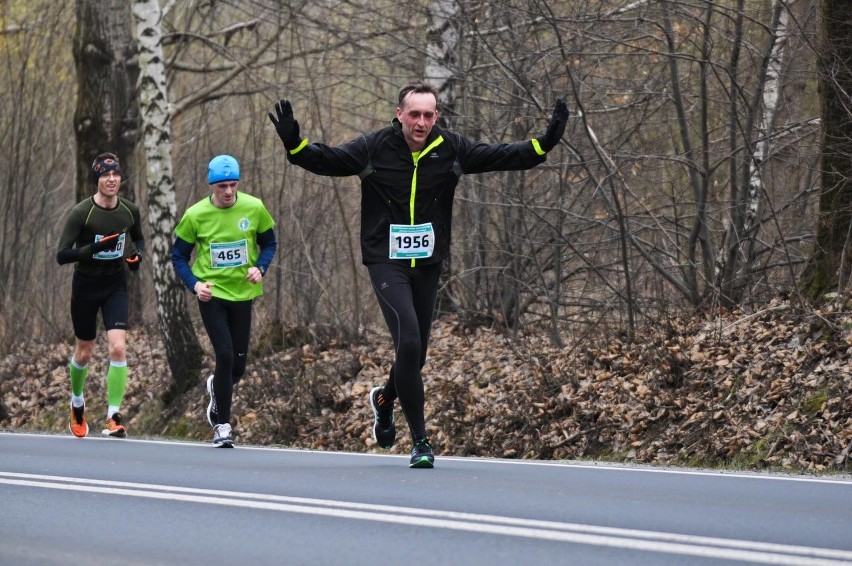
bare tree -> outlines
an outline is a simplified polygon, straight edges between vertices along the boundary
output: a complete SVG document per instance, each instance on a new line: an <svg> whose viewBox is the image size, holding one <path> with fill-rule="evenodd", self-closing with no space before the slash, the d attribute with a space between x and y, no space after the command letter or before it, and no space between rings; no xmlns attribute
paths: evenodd
<svg viewBox="0 0 852 566"><path fill-rule="evenodd" d="M139 137L139 104L136 90L139 71L136 45L131 24L132 16L129 3L119 0L76 0L77 24L74 39L74 54L77 70L78 92L74 123L77 142L78 168L76 198L80 200L91 195L90 168L95 157L106 150L119 155L123 171L121 195L137 201L134 184L135 164L135 152Z"/></svg>
<svg viewBox="0 0 852 566"><path fill-rule="evenodd" d="M154 286L157 298L157 317L173 379L170 394L180 394L196 383L201 364L202 351L188 312L183 285L171 267L170 252L176 215L176 206L171 155L171 118L160 32L161 16L158 0L136 0L133 5L133 14L136 19L140 59L141 80L140 99L144 111L143 136L147 165L148 202L147 208L151 237L151 254L154 273Z"/></svg>
<svg viewBox="0 0 852 566"><path fill-rule="evenodd" d="M513 259L509 271L497 255L461 253L467 263L456 268L457 282L480 277L485 286L479 297L490 297L490 289L501 289L503 298L512 284L488 274L512 272L518 299L516 315L535 322L547 310L550 320L624 320L629 334L637 317L656 318L655 309L677 300L671 290L695 307L720 302L731 306L773 291L780 280L789 285L808 233L798 212L809 208L809 138L815 131L805 95L791 116L791 88L805 73L807 46L807 3L775 2L768 9L745 2L633 2L603 13L584 3L516 2L483 3L461 2L459 11L471 32L463 33L459 52L481 54L471 69L460 62L461 92L479 92L474 107L509 108L515 111L488 116L484 135L493 135L494 124L524 124L526 106L511 103L523 99L545 113L544 94L571 92L579 131L569 130L564 147L574 163L553 163L560 175L539 177L523 184L523 203L504 191L497 203L487 191L476 197L494 203L473 215L478 202L460 208L468 223L460 242L468 247L470 234L482 233L479 250L495 247ZM520 248L510 239L492 245L487 227L497 208L505 216L497 234L515 234L524 225ZM794 29L789 28L790 10L801 6ZM517 182L503 179L498 184L515 187Z"/></svg>
<svg viewBox="0 0 852 566"><path fill-rule="evenodd" d="M817 229L817 245L804 280L807 291L814 298L819 298L827 292L848 287L852 270L852 176L852 66L852 47L849 40L852 35L852 4L840 0L820 0L821 26L819 72L822 112L822 141L820 214Z"/></svg>
<svg viewBox="0 0 852 566"><path fill-rule="evenodd" d="M145 110L144 141L148 166L148 206L158 319L173 377L173 392L181 393L196 383L202 353L193 329L185 300L185 291L172 270L168 259L177 211L172 133L176 123L188 112L232 98L248 97L265 86L233 88L242 76L278 62L279 58L272 49L280 40L280 24L290 20L282 14L278 14L278 29L268 29L262 37L256 30L266 18L256 13L246 21L230 23L222 29L197 33L187 30L163 35L163 15L158 0L136 0L133 6L140 52L142 105ZM203 82L184 85L173 80L168 88L167 69L185 74L203 76ZM199 25L194 16L204 16L202 7L185 14L187 26L209 26L212 20L208 18ZM259 43L255 46L235 45L234 36L245 32ZM169 64L163 47L168 44L175 48ZM178 88L191 85L181 96L173 97ZM222 147L219 152L238 153L234 147ZM188 47L197 43L203 48L195 51ZM212 53L214 63L205 55L206 50Z"/></svg>
<svg viewBox="0 0 852 566"><path fill-rule="evenodd" d="M240 157L246 189L275 207L281 246L268 278L272 288L257 305L258 324L326 325L353 335L379 318L366 277L358 266L357 183L306 176L289 166L265 114L278 98L291 98L307 137L339 144L391 119L399 85L416 77L442 83L442 112L449 126L470 138L495 142L540 136L555 98L567 95L573 113L564 139L542 166L529 173L463 177L456 194L453 247L444 304L469 324L503 322L515 330L548 324L554 344L579 344L594 332L627 332L665 320L670 311L756 304L799 282L817 225L820 125L812 36L817 29L816 0L750 2L737 0L639 1L606 5L590 0L416 0L395 5L316 2L168 2L159 24L161 79L163 143L148 141L149 173L161 174L156 151L171 161L168 185L150 179L138 189L143 203L152 196L158 217L147 219L163 235L151 267L171 276L167 253L176 214L208 192L202 169L212 155L228 152ZM47 105L38 92L46 88L54 104L74 105L57 93L73 90L73 60L38 55L56 67L51 84L37 81L22 52L3 60L0 158L9 191L0 193L8 204L0 256L5 316L9 297L18 297L34 269L15 255L17 210L37 210L48 231L44 241L55 241L56 191L70 191L76 160L62 164L71 127L37 118ZM816 257L835 248L840 255L831 272L844 273L843 215L836 226L830 203L843 203L843 150L825 164L823 234ZM33 14L1 26L8 40L51 55L44 31L57 24ZM839 60L823 59L841 104L845 92ZM53 296L40 305L13 305L48 321ZM50 163L52 174L34 178L32 164ZM155 292L158 303L171 301L166 280ZM46 248L36 268L50 278ZM825 142L845 138L826 129ZM42 325L58 333L63 324ZM832 126L845 123L832 113Z"/></svg>
<svg viewBox="0 0 852 566"><path fill-rule="evenodd" d="M428 23L426 35L426 51L427 57L425 62L424 79L438 89L438 96L440 123L443 127L453 128L453 117L456 112L456 53L460 32L458 13L458 3L454 0L434 0L429 4L427 13ZM436 304L436 312L443 313L455 311L458 307L458 301L454 296L452 285L452 257L449 257L444 263Z"/></svg>
<svg viewBox="0 0 852 566"><path fill-rule="evenodd" d="M139 139L139 104L136 89L139 71L136 45L133 34L130 4L123 0L76 0L76 29L74 37L74 53L77 75L77 104L74 119L74 128L77 144L77 168L76 201L92 195L90 168L96 156L105 151L117 153L122 165L121 195L138 203L135 187L136 164L136 150ZM134 325L140 323L142 306L142 291L139 278L129 278L130 320Z"/></svg>
<svg viewBox="0 0 852 566"><path fill-rule="evenodd" d="M35 1L24 4L0 3L0 167L0 322L0 352L14 352L22 339L29 336L56 340L66 337L70 327L65 290L70 287L70 279L56 264L57 225L61 225L61 216L73 203L74 157L72 123L61 118L73 114L73 97L67 96L73 87L59 79L73 77L73 60L67 47L71 41L71 28L66 23L73 20L73 4Z"/></svg>

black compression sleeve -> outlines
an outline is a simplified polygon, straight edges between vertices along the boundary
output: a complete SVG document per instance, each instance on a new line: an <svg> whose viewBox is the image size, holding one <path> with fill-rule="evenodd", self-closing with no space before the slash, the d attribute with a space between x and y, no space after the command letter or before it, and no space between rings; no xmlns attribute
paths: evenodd
<svg viewBox="0 0 852 566"><path fill-rule="evenodd" d="M65 248L58 251L56 259L60 265L77 262L85 258L91 257L91 252L88 246L84 246L80 248Z"/></svg>

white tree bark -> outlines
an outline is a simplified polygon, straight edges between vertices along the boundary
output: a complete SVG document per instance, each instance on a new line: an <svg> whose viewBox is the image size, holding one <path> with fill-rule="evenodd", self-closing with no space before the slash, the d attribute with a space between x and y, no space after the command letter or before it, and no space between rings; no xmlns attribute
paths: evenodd
<svg viewBox="0 0 852 566"><path fill-rule="evenodd" d="M459 36L458 4L456 0L433 0L429 3L427 15L428 19L426 38L426 63L424 71L424 80L438 89L438 100L441 111L442 125L452 128L456 126L454 118L458 113L456 106L456 52ZM460 307L454 292L452 278L447 275L452 273L452 257L444 263L444 272L438 298L438 309L442 311L456 310Z"/></svg>
<svg viewBox="0 0 852 566"><path fill-rule="evenodd" d="M753 107L757 109L751 126L746 127L747 156L743 168L741 193L733 198L730 220L727 224L719 255L723 263L717 266L722 304L728 306L739 301L739 295L752 270L753 252L759 226L762 207L765 201L762 174L765 163L769 156L773 125L777 109L781 88L780 74L789 32L787 26L789 14L781 0L772 0L773 19L769 29L773 32L772 43L768 51L763 75L759 81L759 92L753 102Z"/></svg>
<svg viewBox="0 0 852 566"><path fill-rule="evenodd" d="M789 31L788 27L789 15L788 8L780 4L780 0L772 0L772 10L780 10L779 19L767 69L767 74L762 95L763 109L757 129L757 140L750 165L749 190L744 223L745 233L750 233L758 218L763 190L762 168L764 163L769 159L773 125L777 112L782 86L779 79L785 50L788 41Z"/></svg>
<svg viewBox="0 0 852 566"><path fill-rule="evenodd" d="M458 6L456 0L433 0L429 6L429 23L427 31L427 59L424 73L426 81L436 87L440 91L439 100L441 106L452 113L455 105L455 84L453 80L455 73L455 51L459 38L457 10Z"/></svg>
<svg viewBox="0 0 852 566"><path fill-rule="evenodd" d="M184 288L171 266L170 251L173 238L172 233L176 223L176 202L173 177L171 131L171 112L166 83L166 74L161 39L161 12L158 0L134 0L133 7L139 50L140 76L140 102L143 120L143 143L147 162L148 218L151 234L151 258L153 269L158 321L172 374L174 393L181 393L190 387L198 377L202 351L193 329L186 304Z"/></svg>

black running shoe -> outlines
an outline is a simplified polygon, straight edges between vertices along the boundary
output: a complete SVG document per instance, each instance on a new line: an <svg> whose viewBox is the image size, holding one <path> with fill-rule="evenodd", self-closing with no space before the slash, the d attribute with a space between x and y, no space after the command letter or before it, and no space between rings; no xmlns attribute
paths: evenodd
<svg viewBox="0 0 852 566"><path fill-rule="evenodd" d="M389 449L395 444L396 431L394 421L393 406L390 402L388 407L381 407L386 403L383 396L383 387L374 387L370 393L370 403L373 410L375 419L372 430L374 439L381 448Z"/></svg>
<svg viewBox="0 0 852 566"><path fill-rule="evenodd" d="M410 468L433 468L434 464L434 456L432 448L427 438L422 438L415 441L411 455L410 464Z"/></svg>
<svg viewBox="0 0 852 566"><path fill-rule="evenodd" d="M207 381L207 390L210 398L206 412L208 422L211 427L215 427L217 423L217 410L213 386L214 375L211 375Z"/></svg>

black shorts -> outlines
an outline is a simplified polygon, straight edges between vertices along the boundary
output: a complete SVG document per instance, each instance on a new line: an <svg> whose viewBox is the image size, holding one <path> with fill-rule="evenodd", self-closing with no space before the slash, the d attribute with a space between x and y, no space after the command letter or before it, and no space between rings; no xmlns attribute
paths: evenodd
<svg viewBox="0 0 852 566"><path fill-rule="evenodd" d="M97 335L97 314L101 311L105 330L119 329L126 330L128 326L128 300L126 274L122 271L115 275L107 277L102 276L88 277L75 272L72 280L71 313L75 336L81 340L94 340Z"/></svg>

